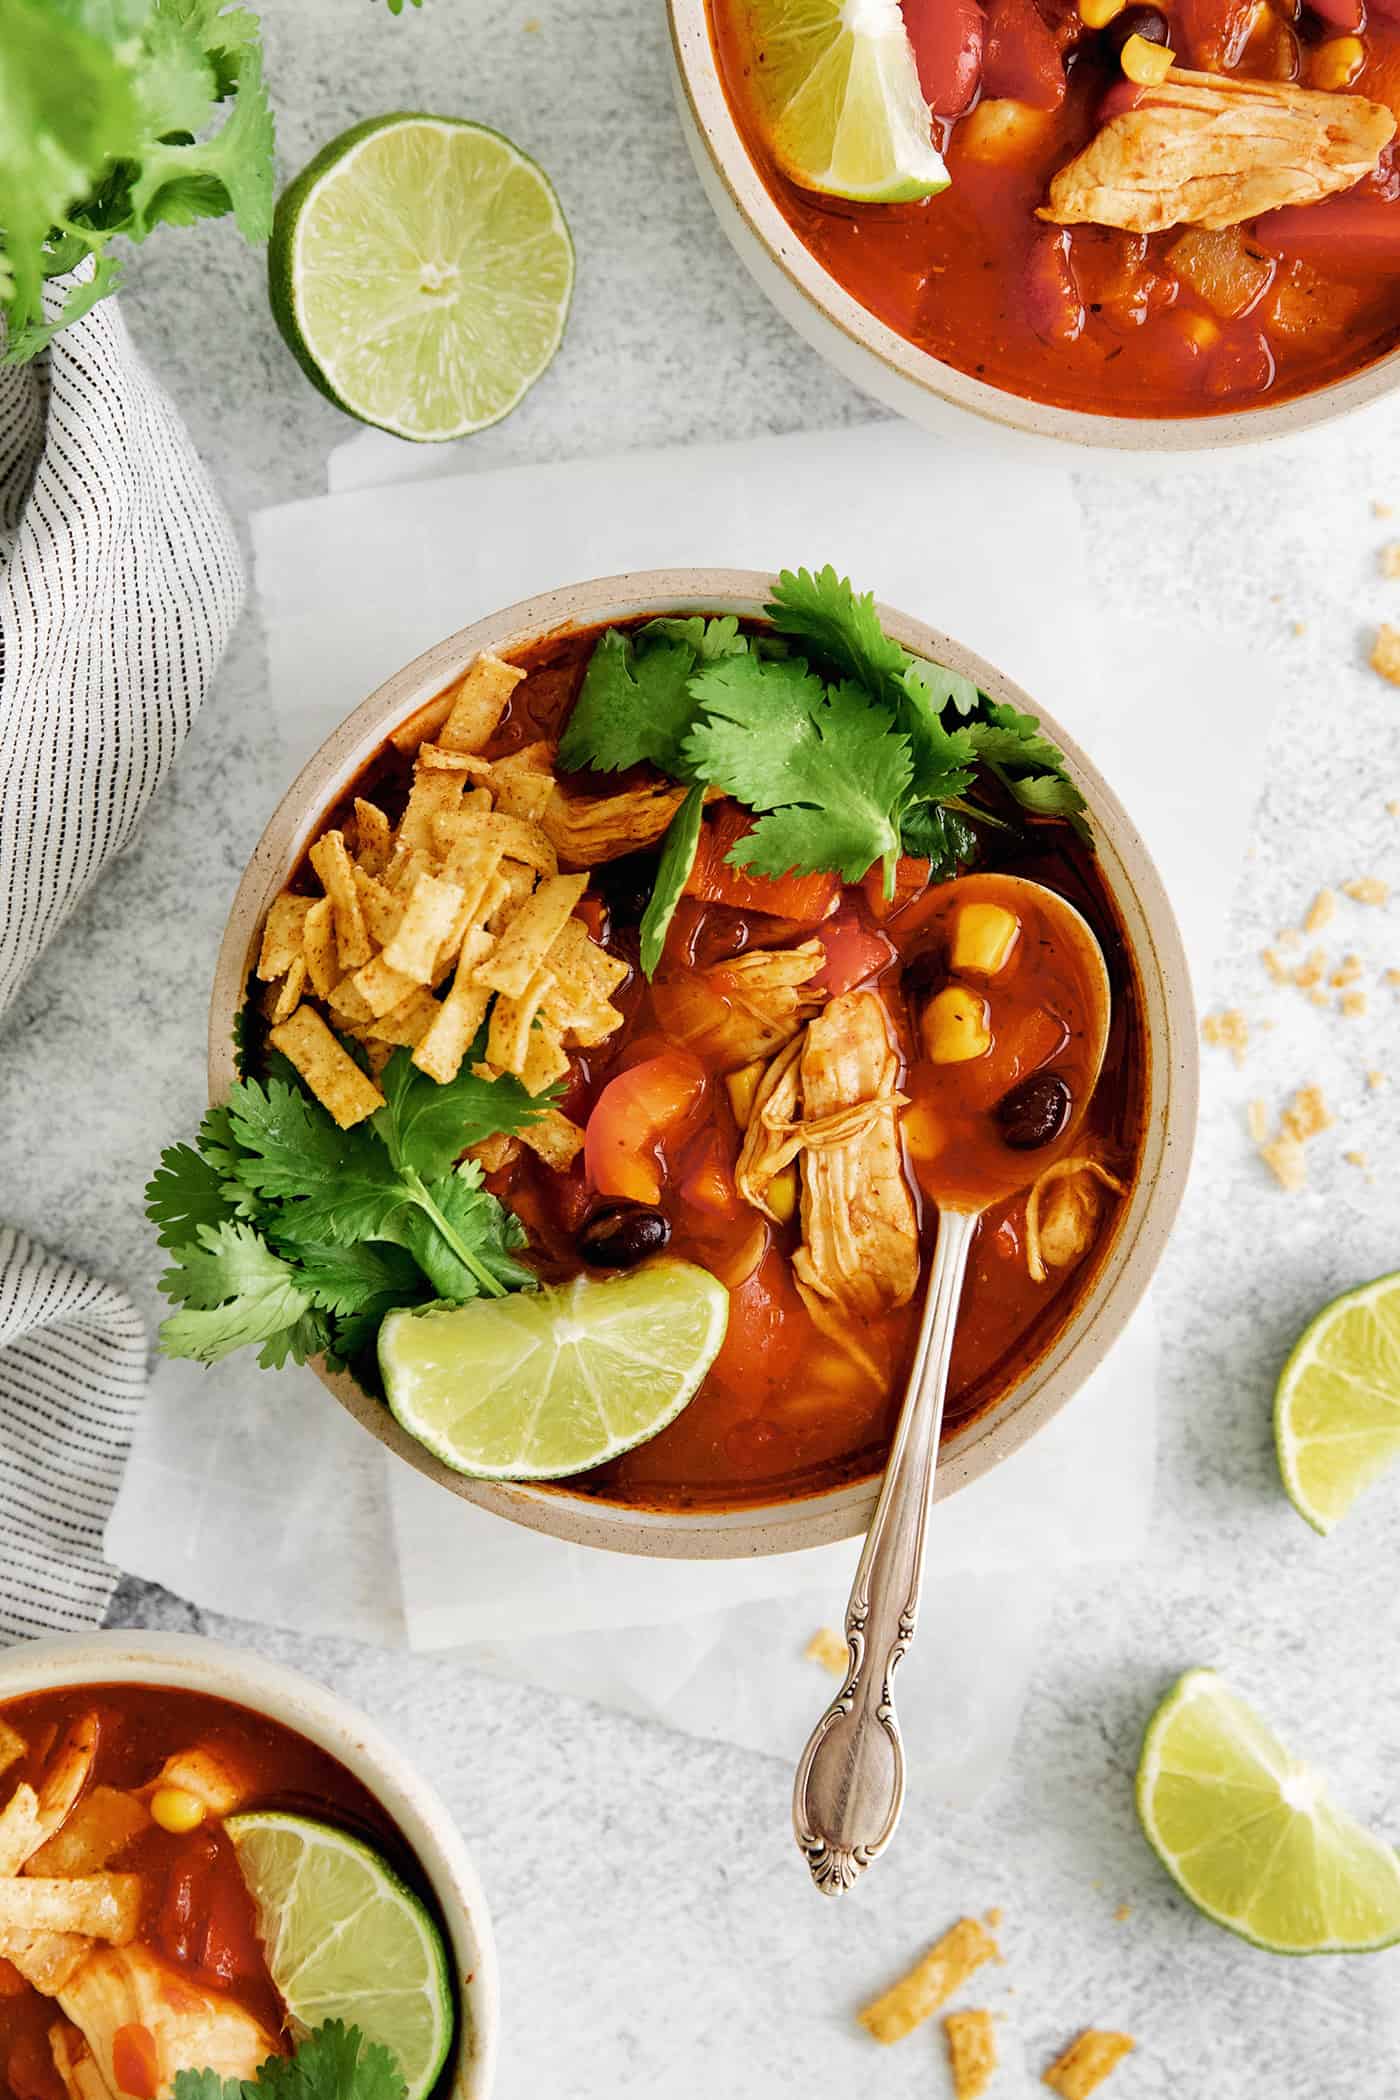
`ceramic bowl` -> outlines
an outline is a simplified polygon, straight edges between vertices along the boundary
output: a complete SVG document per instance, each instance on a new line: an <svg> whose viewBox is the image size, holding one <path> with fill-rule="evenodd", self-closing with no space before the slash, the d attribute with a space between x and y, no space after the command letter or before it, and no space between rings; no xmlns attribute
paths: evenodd
<svg viewBox="0 0 1400 2100"><path fill-rule="evenodd" d="M1001 1401L945 1443L936 1481L939 1497L953 1493L1010 1455L1068 1401L1100 1362L1139 1301L1160 1255L1183 1190L1197 1115L1197 1049L1192 994L1180 936L1158 874L1125 811L1087 758L1033 700L973 652L906 615L882 608L882 621L909 651L964 672L997 700L1040 714L1089 804L1103 870L1137 962L1149 1053L1144 1148L1140 1173L1092 1285L1057 1338ZM396 727L454 680L483 648L507 655L547 634L667 611L759 614L774 579L751 571L647 571L564 588L509 607L441 642L385 682L322 744L284 797L256 847L235 897L219 956L210 1010L209 1071L211 1101L221 1101L235 1076L232 1029L259 951L263 919L335 802ZM855 1535L866 1528L877 1495L875 1479L780 1503L706 1512L653 1511L608 1503L558 1485L531 1486L468 1480L434 1458L349 1376L316 1365L318 1375L343 1406L385 1446L453 1493L536 1530L571 1541L646 1555L695 1559L745 1557L812 1546Z"/></svg>
<svg viewBox="0 0 1400 2100"><path fill-rule="evenodd" d="M484 1893L447 1805L371 1721L331 1691L293 1671L211 1640L178 1634L112 1631L26 1642L0 1653L0 1701L61 1687L112 1684L168 1686L223 1698L274 1719L333 1755L375 1796L406 1838L433 1889L447 1933L461 2011L457 2058L445 2091L449 2100L489 2100L494 2077L499 2021L499 1994L494 1939Z"/></svg>
<svg viewBox="0 0 1400 2100"><path fill-rule="evenodd" d="M668 0L676 98L680 121L702 185L735 251L780 313L838 371L875 399L933 432L968 437L968 413L1000 427L1005 443L1034 446L1049 439L1120 454L1198 453L1296 435L1389 396L1400 383L1400 351L1393 352L1351 377L1275 406L1200 418L1111 417L1045 405L993 387L942 362L895 332L856 300L813 256L773 203L734 119L720 74L704 0Z"/></svg>

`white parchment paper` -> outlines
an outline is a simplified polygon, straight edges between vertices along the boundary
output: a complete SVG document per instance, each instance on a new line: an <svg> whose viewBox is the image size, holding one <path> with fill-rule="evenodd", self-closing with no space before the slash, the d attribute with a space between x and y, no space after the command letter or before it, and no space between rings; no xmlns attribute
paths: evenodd
<svg viewBox="0 0 1400 2100"><path fill-rule="evenodd" d="M830 560L886 601L918 614L997 662L1087 746L1138 822L1175 901L1198 983L1205 982L1224 924L1280 670L1214 637L1125 624L1100 605L1085 574L1078 511L1067 469L997 463L895 425L378 485L395 452L356 440L331 465L347 492L262 512L253 519L257 575L289 774L368 690L423 647L500 605L571 579L675 563L772 568ZM815 1626L840 1621L855 1545L741 1563L656 1563L588 1551L525 1532L470 1508L383 1456L305 1371L272 1376L236 1362L208 1375L186 1365L160 1365L107 1542L116 1562L212 1609L314 1631L460 1651L465 1662L783 1755L800 1745L829 1684L800 1653ZM921 1783L960 1800L993 1777L1010 1742L1056 1569L1138 1554L1150 1523L1158 1342L1149 1302L1077 1401L1014 1459L936 1511L921 1635L902 1678L901 1706ZM1162 757L1169 746L1213 749L1216 767L1187 784Z"/></svg>

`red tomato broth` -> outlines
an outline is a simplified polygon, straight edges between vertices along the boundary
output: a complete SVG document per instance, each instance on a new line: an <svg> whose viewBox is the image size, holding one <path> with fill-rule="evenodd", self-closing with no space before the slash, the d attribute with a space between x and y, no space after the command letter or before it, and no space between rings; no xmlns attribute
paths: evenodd
<svg viewBox="0 0 1400 2100"><path fill-rule="evenodd" d="M290 1729L235 1703L178 1688L100 1684L27 1694L0 1704L0 1717L25 1739L29 1752L0 1774L0 1802L22 1781L38 1785L50 1754L71 1723L92 1712L98 1717L98 1748L86 1792L96 1785L134 1792L152 1782L169 1756L198 1746L209 1749L249 1779L249 1794L242 1807L291 1811L331 1823L369 1842L434 1910L433 1895L406 1841L374 1797L336 1759ZM285 2013L258 1942L253 1905L223 1825L212 1816L191 1832L175 1835L152 1823L110 1861L110 1871L142 1876L142 1909L136 1939L195 1985L232 1997L275 2036L286 2035ZM12 1971L0 1990L0 2092L16 2100L67 2100L46 2039L60 2009ZM120 2033L116 2046L134 2081L152 2044L148 2029L138 2028Z"/></svg>
<svg viewBox="0 0 1400 2100"><path fill-rule="evenodd" d="M861 1330L861 1340L888 1373L881 1391L856 1378L800 1302L788 1260L800 1237L798 1222L776 1227L742 1201L732 1183L741 1137L724 1080L730 1063L706 1046L706 1016L683 1014L696 975L747 951L822 941L828 991L862 980L881 989L906 1057L915 1049L900 987L902 944L925 945L920 929L940 908L925 862L900 861L893 900L885 901L880 869L854 886L814 877L763 884L725 865L708 843L697 859L696 894L681 897L654 983L638 967L638 922L651 889L654 851L597 865L579 909L592 935L632 967L613 999L625 1020L602 1047L574 1052L559 1107L589 1134L590 1114L614 1080L663 1059L677 1059L675 1120L651 1124L638 1156L660 1169L659 1205L672 1227L669 1254L708 1266L732 1291L727 1339L694 1398L667 1430L597 1472L568 1481L565 1490L639 1507L717 1509L821 1493L880 1469L906 1379L918 1321L918 1298ZM1024 1196L989 1209L973 1243L944 1422L949 1434L992 1407L1047 1349L1091 1285L1111 1244L1117 1219L1110 1213L1085 1259L1042 1286L1030 1281L1023 1252ZM1012 830L987 829L979 871L1000 865L1060 892L1081 911L1104 949L1114 996L1107 1054L1080 1136L1130 1178L1141 1144L1147 1052L1133 959L1095 855L1064 822L1021 821L1009 799L999 811ZM486 1183L526 1224L530 1262L545 1281L562 1281L584 1268L574 1238L587 1216L612 1198L589 1182L585 1153L562 1175L524 1148ZM553 636L510 654L527 671L484 755L490 759L561 732L600 630ZM387 746L348 787L323 823L347 820L357 793L377 802L395 821L407 796L410 762ZM707 812L705 823L731 843L751 821L724 801ZM650 774L573 774L570 789L607 794ZM937 1221L910 1168L906 1175L919 1213L923 1260L930 1256ZM685 1082L697 1063L705 1078L698 1103ZM765 1250L753 1267L755 1234ZM754 910L755 895L777 909ZM864 959L871 976L852 979Z"/></svg>
<svg viewBox="0 0 1400 2100"><path fill-rule="evenodd" d="M1187 227L1145 236L1090 226L1059 228L1035 218L1050 179L1099 129L1105 98L1127 85L1101 35L1083 28L1071 0L989 0L980 96L1021 100L1044 115L1011 157L987 160L969 143L968 118L934 120L951 179L948 190L920 204L858 205L802 191L777 168L767 151L749 87L743 0L710 0L712 40L732 114L751 159L776 206L813 256L850 295L904 339L956 369L1025 399L1106 416L1204 417L1294 398L1355 374L1400 343L1400 151L1388 148L1377 171L1343 198L1267 216L1242 230L1267 279L1243 306L1209 304L1168 259ZM1307 14L1297 30L1283 12L1241 43L1237 0L1164 0L1173 47L1182 66L1308 83L1317 42L1341 30ZM1400 23L1373 9L1360 32L1367 62L1346 90L1400 109ZM961 36L942 28L934 45L957 45L956 62L940 49L921 68L927 93L931 67L962 66L936 110L961 101L972 33L964 22ZM923 60L923 15L941 0L904 0L916 54ZM1299 234L1299 223L1336 211L1335 226ZM1341 205L1366 205L1349 224Z"/></svg>

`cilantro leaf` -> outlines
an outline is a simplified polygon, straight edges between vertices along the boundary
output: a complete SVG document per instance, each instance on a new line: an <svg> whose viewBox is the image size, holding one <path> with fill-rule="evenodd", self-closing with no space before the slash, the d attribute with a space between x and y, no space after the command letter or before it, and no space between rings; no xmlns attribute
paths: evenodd
<svg viewBox="0 0 1400 2100"><path fill-rule="evenodd" d="M244 1222L197 1225L194 1240L180 1248L176 1262L160 1279L159 1289L182 1306L160 1325L160 1345L167 1357L191 1357L210 1364L239 1348L256 1342L266 1344L261 1361L275 1367L289 1351L300 1360L320 1347L325 1331L306 1318L313 1311L309 1294L300 1287L293 1267L275 1254L258 1232Z"/></svg>
<svg viewBox="0 0 1400 2100"><path fill-rule="evenodd" d="M1037 815L1075 818L1085 807L1084 799L1064 770L1063 752L1041 732L1037 719L1007 704L985 701L984 719L969 724L967 733L979 758L990 767L1019 804Z"/></svg>
<svg viewBox="0 0 1400 2100"><path fill-rule="evenodd" d="M780 632L810 644L812 652L841 677L856 680L875 698L891 697L911 659L899 644L883 632L872 593L857 595L848 579L841 578L830 564L814 574L806 569L781 572L766 612Z"/></svg>
<svg viewBox="0 0 1400 2100"><path fill-rule="evenodd" d="M532 1097L517 1078L507 1074L493 1079L480 1077L472 1068L474 1052L466 1058L455 1079L440 1085L416 1067L407 1048L397 1049L379 1079L386 1103L372 1118L372 1127L385 1144L395 1165L434 1181L442 1177L469 1146L494 1133L512 1134L542 1118L557 1097L557 1088Z"/></svg>
<svg viewBox="0 0 1400 2100"><path fill-rule="evenodd" d="M346 1246L290 1236L284 1240L278 1235L278 1251L295 1257L298 1282L319 1308L343 1317L360 1311L373 1302L386 1299L385 1311L393 1304L414 1302L422 1293L423 1276L407 1251L389 1242L365 1241Z"/></svg>
<svg viewBox="0 0 1400 2100"><path fill-rule="evenodd" d="M978 847L977 834L965 817L948 805L928 802L916 804L904 814L901 826L901 839L905 853L930 860L932 880L937 881L949 879L976 858Z"/></svg>
<svg viewBox="0 0 1400 2100"><path fill-rule="evenodd" d="M220 1168L187 1144L179 1144L163 1150L159 1168L145 1190L147 1214L156 1227L159 1245L175 1249L193 1240L198 1226L216 1226L234 1221L237 1213L227 1194L227 1178Z"/></svg>
<svg viewBox="0 0 1400 2100"><path fill-rule="evenodd" d="M689 647L696 662L714 661L726 656L748 653L749 641L740 631L737 616L709 617L696 615L689 617L660 617L648 621L637 630L638 638L657 636Z"/></svg>
<svg viewBox="0 0 1400 2100"><path fill-rule="evenodd" d="M173 2100L404 2100L406 2087L394 2057L383 2044L367 2042L360 2029L334 2020L323 2023L302 2039L291 2057L273 2055L262 2063L252 2080L225 2079L211 2069L176 2071L173 2082Z"/></svg>
<svg viewBox="0 0 1400 2100"><path fill-rule="evenodd" d="M850 682L828 689L800 658L772 661L749 654L704 666L694 675L693 690L705 713L686 743L686 757L695 775L724 789L753 810L770 812L730 850L729 862L765 875L832 870L856 882L877 859L892 865L900 847L896 818L912 773L908 739L895 733L890 710L873 704L865 691Z"/></svg>
<svg viewBox="0 0 1400 2100"><path fill-rule="evenodd" d="M482 1294L484 1287L492 1296L536 1284L535 1274L512 1257L528 1243L519 1219L483 1187L480 1163L469 1161L425 1190L426 1201L406 1205L390 1222L391 1235L410 1251L439 1296L458 1304Z"/></svg>
<svg viewBox="0 0 1400 2100"><path fill-rule="evenodd" d="M315 1232L341 1244L374 1236L385 1215L403 1199L389 1157L372 1132L362 1124L343 1132L313 1096L275 1078L264 1086L256 1081L242 1081L229 1091L228 1107L232 1131L242 1149L235 1170L238 1181L260 1198L289 1202L299 1233Z"/></svg>
<svg viewBox="0 0 1400 2100"><path fill-rule="evenodd" d="M673 816L662 843L653 890L640 922L640 959L645 976L652 977L659 962L671 920L694 865L703 814L705 791L702 785L692 786Z"/></svg>
<svg viewBox="0 0 1400 2100"><path fill-rule="evenodd" d="M689 778L683 769L682 744L696 713L688 686L697 655L689 640L654 634L649 640L610 628L593 649L579 694L559 746L559 764L570 771L589 766L605 771L619 771L648 761L673 778Z"/></svg>

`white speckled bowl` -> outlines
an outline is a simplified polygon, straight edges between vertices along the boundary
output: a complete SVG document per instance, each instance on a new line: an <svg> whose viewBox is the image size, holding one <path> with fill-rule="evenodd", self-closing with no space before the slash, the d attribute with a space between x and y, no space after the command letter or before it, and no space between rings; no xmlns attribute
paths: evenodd
<svg viewBox="0 0 1400 2100"><path fill-rule="evenodd" d="M967 674L996 699L1039 713L1087 800L1102 865L1136 959L1150 1056L1142 1168L1097 1275L1067 1325L1003 1400L944 1443L936 1494L948 1496L1016 1450L1071 1398L1103 1358L1140 1298L1160 1255L1183 1191L1196 1123L1198 1061L1192 992L1178 929L1158 874L1124 810L1087 758L1033 700L973 652L906 615L881 608L884 625L909 651ZM646 572L567 587L504 609L448 638L391 677L339 727L303 769L268 823L235 896L218 960L210 1007L209 1076L211 1101L221 1100L234 1080L233 1029L258 954L264 917L333 805L394 730L451 683L483 648L507 655L549 634L668 611L759 614L774 579L751 571L683 570ZM347 1411L398 1456L454 1494L534 1529L580 1543L651 1556L697 1559L741 1557L808 1547L861 1533L873 1512L878 1482L869 1478L830 1491L767 1505L690 1513L623 1507L567 1488L477 1481L455 1473L430 1454L349 1376L316 1364L318 1375Z"/></svg>
<svg viewBox="0 0 1400 2100"><path fill-rule="evenodd" d="M443 2089L449 2100L489 2100L494 2078L499 2020L499 1991L494 1940L484 1892L448 1808L397 1748L370 1720L334 1693L295 1672L211 1640L179 1634L111 1631L22 1643L0 1654L0 1701L70 1686L151 1685L176 1688L223 1698L274 1719L334 1756L376 1797L407 1840L434 1891L449 1938L449 1956L459 1996L461 2022L455 2067Z"/></svg>
<svg viewBox="0 0 1400 2100"><path fill-rule="evenodd" d="M992 386L943 363L894 331L845 290L800 240L769 194L730 110L711 36L706 0L668 0L677 108L701 183L735 251L784 318L845 377L882 403L932 431L967 438L969 413L1000 427L1005 442L1060 441L1114 453L1198 453L1293 436L1378 401L1400 387L1400 348L1351 377L1279 405L1199 418L1112 417L1045 405Z"/></svg>

